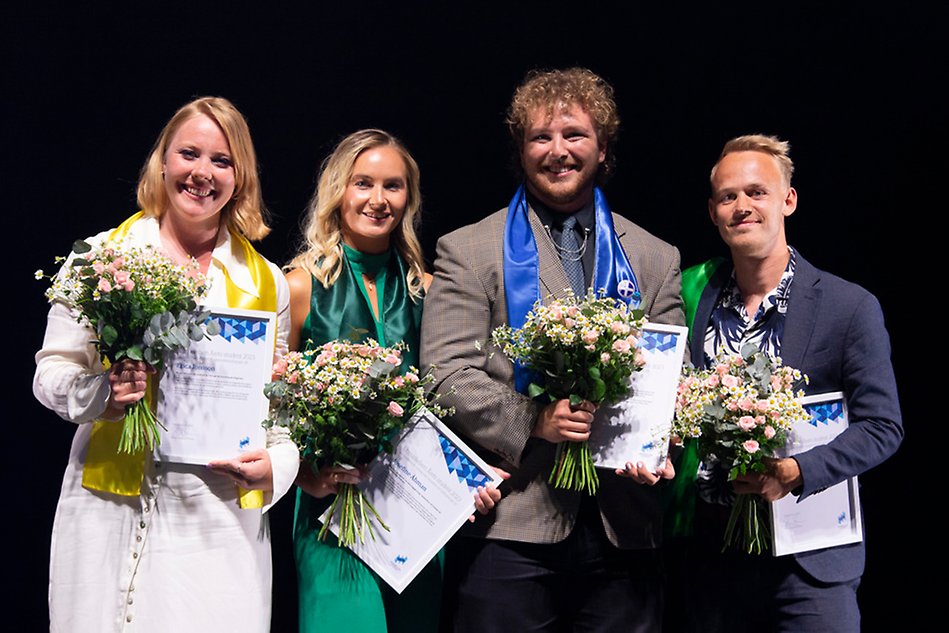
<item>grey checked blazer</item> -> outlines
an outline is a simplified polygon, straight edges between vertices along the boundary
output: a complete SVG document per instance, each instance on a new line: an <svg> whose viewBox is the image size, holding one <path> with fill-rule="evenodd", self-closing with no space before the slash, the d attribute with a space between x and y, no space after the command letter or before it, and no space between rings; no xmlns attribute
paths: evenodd
<svg viewBox="0 0 949 633"><path fill-rule="evenodd" d="M494 327L507 323L503 273L503 237L507 208L481 221L448 234L438 241L434 280L425 300L422 328L421 355L422 368L435 367L438 391L443 395L442 403L455 407L456 414L445 421L491 463L512 473L496 511L465 527L467 535L535 543L555 543L567 537L572 530L581 498L580 493L554 489L547 484L556 445L530 436L540 409L539 405L513 389L513 366L499 351L492 356L475 345L487 342ZM680 261L678 251L619 215L613 214L614 226L640 284L643 308L653 322L684 324L680 292ZM622 549L642 549L658 547L661 537L661 514L658 488L643 486L601 468L597 499L608 538ZM561 296L570 285L553 245L534 211L528 212L538 249L541 296Z"/></svg>

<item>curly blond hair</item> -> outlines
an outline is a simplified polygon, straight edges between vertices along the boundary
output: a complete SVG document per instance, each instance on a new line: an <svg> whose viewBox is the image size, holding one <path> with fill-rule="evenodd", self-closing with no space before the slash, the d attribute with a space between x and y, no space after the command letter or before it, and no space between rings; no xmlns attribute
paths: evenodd
<svg viewBox="0 0 949 633"><path fill-rule="evenodd" d="M141 171L137 189L138 202L145 215L158 218L164 213L169 203L163 180L163 168L168 145L180 126L186 121L198 115L206 115L220 128L228 143L233 164L235 184L234 194L222 209L221 216L228 228L252 240L260 240L270 232L268 224L269 215L262 198L256 156L247 123L243 116L229 100L219 97L203 97L194 100L180 108L164 127Z"/></svg>
<svg viewBox="0 0 949 633"><path fill-rule="evenodd" d="M321 166L317 187L301 223L302 242L297 254L285 268L301 268L306 270L327 289L339 278L344 261L343 245L340 216L342 201L358 157L367 150L383 146L392 147L400 154L405 165L407 185L407 204L401 222L392 235L392 243L408 266L406 279L410 295L418 300L422 293L424 273L422 250L416 233L421 221L421 204L420 175L418 165L401 141L387 132L376 129L365 129L353 133L342 139Z"/></svg>
<svg viewBox="0 0 949 633"><path fill-rule="evenodd" d="M519 166L519 155L523 145L525 131L530 124L532 116L538 108L542 108L548 117L553 116L555 107L566 111L571 105L577 105L590 115L596 128L598 142L606 148L606 158L598 173L598 178L604 179L613 173L615 166L614 145L617 141L620 123L613 87L602 78L586 68L575 67L564 70L531 70L516 90L507 113L506 120L517 155L514 164Z"/></svg>

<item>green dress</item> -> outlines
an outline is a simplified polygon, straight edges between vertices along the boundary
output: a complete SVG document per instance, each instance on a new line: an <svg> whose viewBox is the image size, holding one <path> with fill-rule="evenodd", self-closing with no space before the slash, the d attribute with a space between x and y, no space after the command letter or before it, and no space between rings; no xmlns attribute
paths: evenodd
<svg viewBox="0 0 949 633"><path fill-rule="evenodd" d="M322 543L317 535L321 527L319 517L331 503L331 498L315 499L298 488L293 538L298 580L299 630L306 633L343 631L347 633L412 632L437 632L441 599L442 554L431 561L400 596L347 549L339 547L331 532ZM301 339L309 346L317 346L330 340L376 338L383 346L405 341L409 347L403 354L403 370L418 364L419 326L421 319L421 302L412 300L407 291L405 264L394 250L378 255L368 255L344 246L347 263L334 285L326 290L316 279L312 281L311 308L301 332ZM362 272L375 277L380 319L375 319L362 278Z"/></svg>

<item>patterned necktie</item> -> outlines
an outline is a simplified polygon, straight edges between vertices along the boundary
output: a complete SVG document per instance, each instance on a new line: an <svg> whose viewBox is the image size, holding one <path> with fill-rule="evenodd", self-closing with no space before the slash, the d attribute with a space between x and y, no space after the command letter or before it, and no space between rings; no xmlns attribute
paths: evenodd
<svg viewBox="0 0 949 633"><path fill-rule="evenodd" d="M576 216L570 215L565 218L562 224L562 231L560 237L558 249L562 264L573 291L578 296L584 295L586 287L582 263L582 249L575 228L577 221Z"/></svg>

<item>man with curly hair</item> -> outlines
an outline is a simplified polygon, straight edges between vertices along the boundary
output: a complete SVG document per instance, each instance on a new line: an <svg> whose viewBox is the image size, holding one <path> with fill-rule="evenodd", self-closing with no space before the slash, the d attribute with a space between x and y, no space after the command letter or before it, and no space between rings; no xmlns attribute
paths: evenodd
<svg viewBox="0 0 949 633"><path fill-rule="evenodd" d="M424 366L437 366L438 391L456 412L447 422L490 463L512 473L496 512L470 525L448 558L458 578L452 614L456 631L519 631L536 630L655 631L660 629L661 583L656 551L662 530L657 482L674 474L668 464L657 473L632 462L616 472L600 470L600 488L594 497L547 484L558 443L588 439L595 407L587 401L572 407L568 399L540 403L526 395L529 378L499 354L490 355L476 348L501 323L519 327L534 302L597 289L642 309L656 322L683 324L678 251L611 210L598 186L611 171L619 120L611 86L586 68L531 72L515 93L507 116L522 181L508 207L443 237L438 244L434 281L426 300L421 357Z"/></svg>

